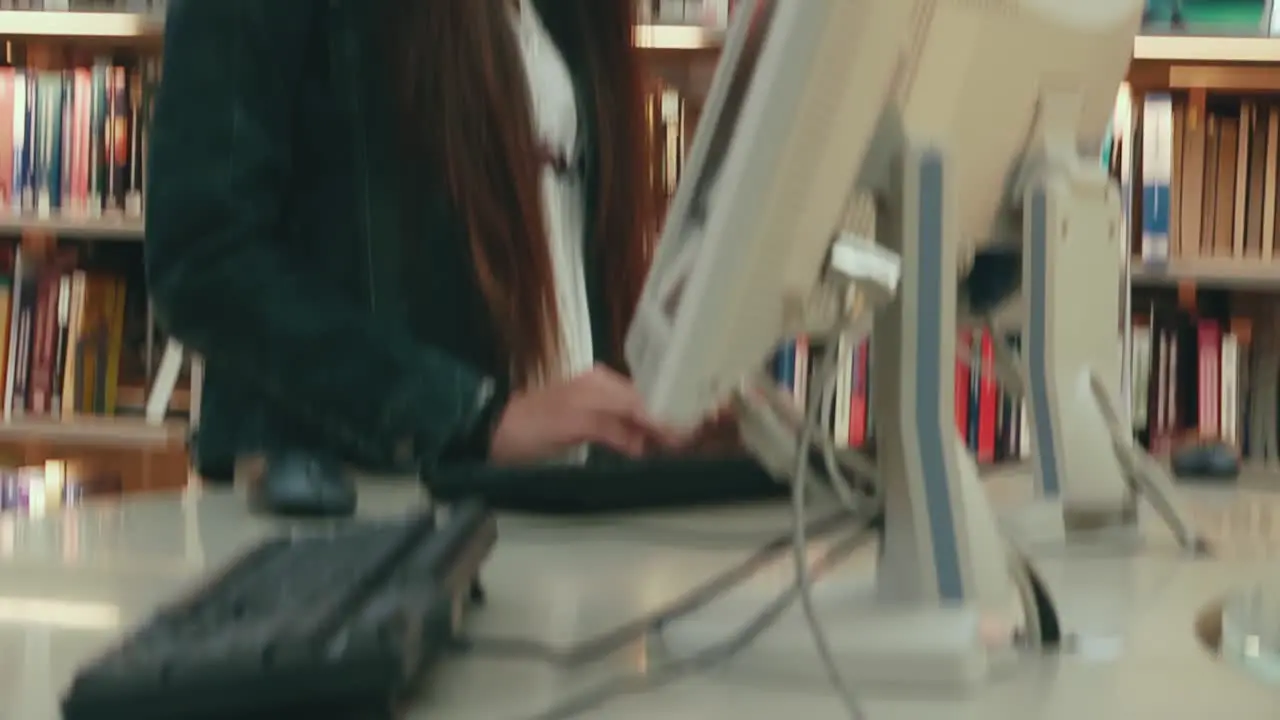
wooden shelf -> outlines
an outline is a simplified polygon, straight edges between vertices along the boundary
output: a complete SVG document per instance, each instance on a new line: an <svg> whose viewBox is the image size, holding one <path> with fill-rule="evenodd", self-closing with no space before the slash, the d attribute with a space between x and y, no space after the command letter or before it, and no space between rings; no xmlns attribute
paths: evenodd
<svg viewBox="0 0 1280 720"><path fill-rule="evenodd" d="M16 236L28 232L47 233L55 236L129 242L142 242L144 235L143 219L111 215L97 218L68 216L62 217L41 218L22 216L0 215L0 236Z"/></svg>
<svg viewBox="0 0 1280 720"><path fill-rule="evenodd" d="M120 40L159 39L163 29L163 18L153 15L122 12L35 11L0 10L0 38L48 38ZM1241 63L1280 63L1280 38L1170 35L1166 36L1143 36L1135 39L1134 56L1135 61ZM672 24L640 24L635 27L634 37L637 45L645 49L682 51L717 50L723 42L724 31L694 25Z"/></svg>
<svg viewBox="0 0 1280 720"><path fill-rule="evenodd" d="M186 423L177 422L160 425L148 425L141 418L78 416L64 420L42 417L16 418L8 422L0 422L0 463L9 466L31 466L53 461L75 463L87 477L116 478L124 492L168 489L184 485L189 474L188 431Z"/></svg>
<svg viewBox="0 0 1280 720"><path fill-rule="evenodd" d="M1138 61L1189 63L1257 64L1280 63L1280 38L1266 37L1180 36L1141 36L1135 39L1133 60Z"/></svg>
<svg viewBox="0 0 1280 720"><path fill-rule="evenodd" d="M146 424L141 418L126 418L79 416L65 420L43 417L17 418L0 424L0 444L45 445L71 445L85 447L102 447L143 450L182 447L187 441L187 427L185 423L178 422L155 425Z"/></svg>
<svg viewBox="0 0 1280 720"><path fill-rule="evenodd" d="M123 12L33 11L0 11L0 38L37 38L130 41L159 39L163 28L162 18L151 15Z"/></svg>
<svg viewBox="0 0 1280 720"><path fill-rule="evenodd" d="M1280 92L1280 73L1275 72L1280 63L1280 38L1258 37L1190 36L1143 36L1135 40L1134 57L1127 76L1132 87L1140 91L1160 91L1211 88L1225 92Z"/></svg>
<svg viewBox="0 0 1280 720"><path fill-rule="evenodd" d="M48 38L122 40L159 39L163 28L163 18L152 15L122 12L27 11L0 11L0 38ZM634 37L638 46L655 50L696 50L719 49L724 33L695 25L645 24L635 26Z"/></svg>
<svg viewBox="0 0 1280 720"><path fill-rule="evenodd" d="M1135 258L1131 267L1131 278L1133 286L1146 287L1172 286L1182 282L1192 282L1200 286L1214 288L1235 289L1280 290L1280 262L1267 263L1234 259L1206 259L1176 260L1160 264L1143 263Z"/></svg>
<svg viewBox="0 0 1280 720"><path fill-rule="evenodd" d="M1224 36L1148 35L1135 38L1133 56L1134 61L1239 64L1280 64L1280 37L1236 37ZM638 46L650 49L683 50L716 50L723 44L724 31L689 25L636 25L635 38Z"/></svg>

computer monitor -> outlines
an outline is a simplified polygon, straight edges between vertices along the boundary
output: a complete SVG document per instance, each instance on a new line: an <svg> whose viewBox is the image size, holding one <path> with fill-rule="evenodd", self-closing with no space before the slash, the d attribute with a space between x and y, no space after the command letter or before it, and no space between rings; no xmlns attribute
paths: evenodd
<svg viewBox="0 0 1280 720"><path fill-rule="evenodd" d="M653 413L673 423L691 424L717 403L781 341L803 327L802 312L824 268L827 253L860 174L887 112L904 131L945 151L951 180L965 190L960 232L967 246L989 240L995 218L1008 207L1010 175L1029 140L1041 92L1056 84L1079 90L1085 103L1079 122L1081 147L1099 148L1131 53L1140 0L882 0L749 0L738 5L627 343L629 366ZM890 150L891 133L883 133L877 151ZM866 177L868 187L882 179Z"/></svg>
<svg viewBox="0 0 1280 720"><path fill-rule="evenodd" d="M822 292L843 211L857 192L871 192L877 199L876 241L902 258L898 298L877 315L872 355L877 462L886 518L880 558L869 582L844 572L844 592L825 579L823 598L835 604L823 616L840 671L859 682L963 687L986 676L995 659L1008 657L1007 611L1010 589L1034 586L1015 568L954 422L958 279L975 251L1012 233L1024 244L1028 328L1022 362L1030 364L1033 452L1059 459L1065 455L1106 459L1107 482L1123 486L1101 410L1079 379L1095 372L1119 383L1116 329L1118 297L1103 275L1118 270L1119 196L1096 157L1140 24L1143 0L743 0L736 13L626 346L630 369L653 414L676 425L692 425L731 396L780 343L809 327L808 303ZM803 629L783 623L736 663L773 677L813 670L814 654ZM737 609L723 602L665 632L667 647L692 651L729 635L766 601L753 591ZM1067 425L1099 429L1097 435L1061 431L1062 421L1045 417L1068 406ZM1059 317L1072 293L1080 298L1070 317Z"/></svg>
<svg viewBox="0 0 1280 720"><path fill-rule="evenodd" d="M874 47L873 35L907 26L911 3L750 1L738 4L689 155L628 340L628 363L653 412L675 424L693 424L745 375L760 365L767 352L788 332L785 306L796 296L804 299L812 290L890 87L896 57L850 52L855 47Z"/></svg>

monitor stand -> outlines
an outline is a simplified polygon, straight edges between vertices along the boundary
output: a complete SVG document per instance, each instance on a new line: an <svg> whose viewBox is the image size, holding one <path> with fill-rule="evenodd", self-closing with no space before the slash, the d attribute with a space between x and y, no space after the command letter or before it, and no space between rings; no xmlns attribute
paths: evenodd
<svg viewBox="0 0 1280 720"><path fill-rule="evenodd" d="M877 467L884 504L885 528L877 560L848 564L818 585L815 602L838 671L855 689L904 687L915 693L967 689L986 680L995 665L1017 658L1017 628L1059 627L1052 601L1021 556L1012 552L1000 532L973 462L954 424L959 226L950 220L963 191L948 183L944 156L929 147L901 141L886 159L878 190L877 241L900 256L901 286L896 299L877 315L872 355ZM1134 496L1141 493L1158 509L1184 547L1199 551L1205 547L1177 504L1166 474L1135 445L1114 399L1120 373L1116 328L1096 318L1119 317L1112 307L1121 285L1102 282L1096 292L1080 293L1081 278L1096 278L1098 267L1118 266L1119 209L1115 188L1100 168L1090 168L1075 149L1078 100L1068 93L1043 99L1040 125L1013 198L1023 215L1028 330L1019 367L1003 374L1021 379L1031 413L1032 450L1041 494L1053 500L1060 525L1126 526L1134 523ZM757 682L824 678L804 614L794 609L729 665ZM680 657L730 638L781 590L775 578L743 589L699 614L664 627L661 640ZM759 448L766 463L776 468L777 447Z"/></svg>
<svg viewBox="0 0 1280 720"><path fill-rule="evenodd" d="M813 597L839 672L854 689L900 687L915 692L961 692L986 680L994 665L1016 658L1016 627L1023 619L1014 577L1025 578L1021 561L1014 559L1001 536L977 474L954 423L958 224L946 221L962 198L959 190L947 183L944 156L933 149L906 147L886 163L877 216L877 242L901 257L900 292L876 317L872 360L878 467L884 504L885 528L878 560L849 561L818 583ZM794 607L728 666L756 683L824 678L803 613ZM661 630L662 645L679 657L732 637L783 589L775 576L740 589L699 614L669 624Z"/></svg>
<svg viewBox="0 0 1280 720"><path fill-rule="evenodd" d="M1064 92L1043 96L1039 122L1014 193L1022 214L1024 352L1017 358L1004 347L1004 338L994 338L1004 351L996 354L1002 381L1015 380L1007 390L1026 401L1037 501L1011 518L1010 529L1026 544L1100 541L1138 543L1137 503L1140 498L1150 502L1183 549L1199 553L1205 546L1179 502L1170 475L1134 441L1128 414L1117 401L1122 376L1117 327L1121 320L1123 212L1118 188L1095 157L1082 157L1075 147L1080 102L1074 93Z"/></svg>

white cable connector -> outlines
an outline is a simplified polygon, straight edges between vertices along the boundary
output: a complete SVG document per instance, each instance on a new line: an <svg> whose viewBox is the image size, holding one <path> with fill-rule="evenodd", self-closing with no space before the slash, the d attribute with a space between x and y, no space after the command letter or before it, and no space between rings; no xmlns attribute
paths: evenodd
<svg viewBox="0 0 1280 720"><path fill-rule="evenodd" d="M846 283L852 283L859 291L883 300L891 299L897 292L901 277L901 259L898 254L878 244L872 239L846 232L840 234L831 247L828 262L828 269Z"/></svg>

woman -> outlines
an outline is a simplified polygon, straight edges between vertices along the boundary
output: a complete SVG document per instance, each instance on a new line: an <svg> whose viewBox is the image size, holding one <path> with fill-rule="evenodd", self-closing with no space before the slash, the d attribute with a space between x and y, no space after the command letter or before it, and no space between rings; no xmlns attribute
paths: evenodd
<svg viewBox="0 0 1280 720"><path fill-rule="evenodd" d="M199 471L222 476L233 462L263 456L267 463L252 496L260 507L279 513L344 514L354 510L355 492L340 463L381 471L400 471L456 458L516 464L559 458L589 444L632 456L685 442L650 420L623 370L622 342L641 286L655 233L655 202L649 187L640 64L631 45L631 2L619 0L173 0L166 23L163 84L158 93L151 139L146 249L150 290L163 327L206 359L206 391L197 451Z"/></svg>

